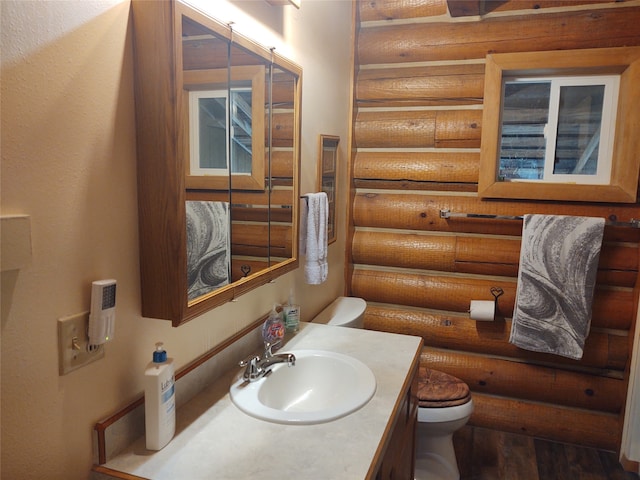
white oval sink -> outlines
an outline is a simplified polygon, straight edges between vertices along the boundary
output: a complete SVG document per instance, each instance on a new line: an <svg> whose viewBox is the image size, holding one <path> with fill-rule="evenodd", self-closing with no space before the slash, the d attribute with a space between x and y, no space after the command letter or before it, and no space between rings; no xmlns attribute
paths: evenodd
<svg viewBox="0 0 640 480"><path fill-rule="evenodd" d="M329 351L311 350L286 351L296 356L295 366L289 367L285 364L278 364L273 367L271 374L255 382L244 382L241 374L230 386L230 397L234 404L245 413L260 419L277 423L294 424L311 424L327 422L348 415L365 405L372 397L376 389L376 379L371 370L362 362L349 356Z"/></svg>

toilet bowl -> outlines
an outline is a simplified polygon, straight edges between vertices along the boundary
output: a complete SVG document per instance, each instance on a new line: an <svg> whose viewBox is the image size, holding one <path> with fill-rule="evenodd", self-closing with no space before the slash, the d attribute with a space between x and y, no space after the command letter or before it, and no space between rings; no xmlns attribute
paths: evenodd
<svg viewBox="0 0 640 480"><path fill-rule="evenodd" d="M418 374L419 378L417 395L419 400L417 429L416 430L416 451L415 480L456 480L460 478L452 440L453 434L467 423L473 411L473 404L468 386L460 380L450 375L421 366ZM366 303L363 299L354 297L338 297L311 321L318 323L355 328L363 328Z"/></svg>
<svg viewBox="0 0 640 480"><path fill-rule="evenodd" d="M354 297L338 297L313 319L313 323L319 323L338 326L342 326L354 328L363 328L364 324L364 314L366 307L366 303L363 299Z"/></svg>
<svg viewBox="0 0 640 480"><path fill-rule="evenodd" d="M473 403L468 386L462 381L448 374L424 367L420 367L418 375L418 419L416 435L416 447L415 480L456 480L460 478L453 442L453 434L467 423L473 411Z"/></svg>

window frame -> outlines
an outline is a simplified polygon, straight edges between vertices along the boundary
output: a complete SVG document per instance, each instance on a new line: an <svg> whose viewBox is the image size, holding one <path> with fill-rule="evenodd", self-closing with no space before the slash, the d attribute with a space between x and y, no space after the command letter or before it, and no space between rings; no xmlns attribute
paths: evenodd
<svg viewBox="0 0 640 480"><path fill-rule="evenodd" d="M638 189L638 176L640 169L640 137L636 134L640 127L640 89L633 86L640 84L640 47L619 47L613 48L498 54L489 54L486 59L484 100L478 195L482 198L502 198L635 203ZM565 76L575 76L580 75L619 75L620 79L611 165L611 178L607 185L582 184L571 182L543 182L500 181L498 175L501 134L502 89L504 77Z"/></svg>

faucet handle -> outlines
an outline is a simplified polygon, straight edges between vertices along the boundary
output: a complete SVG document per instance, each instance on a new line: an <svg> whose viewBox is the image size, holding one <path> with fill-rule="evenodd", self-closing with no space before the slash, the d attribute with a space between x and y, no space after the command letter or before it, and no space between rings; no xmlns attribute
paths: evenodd
<svg viewBox="0 0 640 480"><path fill-rule="evenodd" d="M245 367L251 365L249 364L254 364L260 361L260 357L257 355L252 355L244 359L239 362L239 366L241 367Z"/></svg>
<svg viewBox="0 0 640 480"><path fill-rule="evenodd" d="M281 343L281 340L277 340L273 342L265 342L265 352L264 354L265 358L269 358L273 356L273 348L275 347L279 347Z"/></svg>
<svg viewBox="0 0 640 480"><path fill-rule="evenodd" d="M260 361L260 357L257 355L247 357L246 359L240 361L239 364L240 367L246 367L246 368L243 374L243 379L246 381L250 381L253 379L257 378L259 372L258 363Z"/></svg>

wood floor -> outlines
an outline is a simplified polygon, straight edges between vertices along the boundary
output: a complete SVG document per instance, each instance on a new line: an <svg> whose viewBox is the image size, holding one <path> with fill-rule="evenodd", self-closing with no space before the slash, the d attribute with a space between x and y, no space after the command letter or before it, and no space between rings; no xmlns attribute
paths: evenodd
<svg viewBox="0 0 640 480"><path fill-rule="evenodd" d="M624 471L614 453L571 445L545 441L522 435L512 434L476 427L466 426L454 435L454 444L461 476L461 480L639 480L638 475Z"/></svg>

